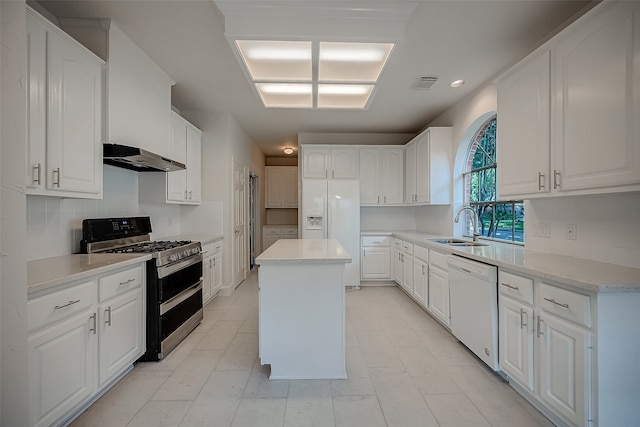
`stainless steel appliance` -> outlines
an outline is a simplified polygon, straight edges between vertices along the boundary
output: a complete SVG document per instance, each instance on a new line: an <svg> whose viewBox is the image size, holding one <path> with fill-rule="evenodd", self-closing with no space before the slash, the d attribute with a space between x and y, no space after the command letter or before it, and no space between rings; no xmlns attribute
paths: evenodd
<svg viewBox="0 0 640 427"><path fill-rule="evenodd" d="M82 225L83 239L81 243L82 253L151 253L153 258L147 263L146 308L146 353L140 360L146 361L150 360L155 361L162 359L199 324L203 317L202 286L203 265L200 242L182 241L154 241L150 240L151 222L149 217L130 217L122 218L84 219Z"/></svg>

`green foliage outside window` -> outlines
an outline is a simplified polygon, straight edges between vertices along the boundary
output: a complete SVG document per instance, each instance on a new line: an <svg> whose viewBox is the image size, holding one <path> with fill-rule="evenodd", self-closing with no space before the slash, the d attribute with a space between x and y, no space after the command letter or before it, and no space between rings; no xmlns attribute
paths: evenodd
<svg viewBox="0 0 640 427"><path fill-rule="evenodd" d="M497 123L495 117L485 125L477 135L469 150L469 169L464 173L465 197L465 203L471 206L477 213L480 221L478 233L488 238L518 242L524 242L524 207L522 201L497 201L497 193L496 132ZM467 213L466 230L468 236L472 234L472 224L471 217Z"/></svg>

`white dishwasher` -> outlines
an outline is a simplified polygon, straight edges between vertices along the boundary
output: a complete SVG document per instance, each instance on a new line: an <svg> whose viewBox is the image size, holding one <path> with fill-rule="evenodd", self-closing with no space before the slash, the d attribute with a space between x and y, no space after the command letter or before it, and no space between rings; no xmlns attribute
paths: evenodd
<svg viewBox="0 0 640 427"><path fill-rule="evenodd" d="M451 324L452 333L490 367L495 371L499 371L498 352L497 267L478 262L454 255L450 255L447 259L449 270Z"/></svg>

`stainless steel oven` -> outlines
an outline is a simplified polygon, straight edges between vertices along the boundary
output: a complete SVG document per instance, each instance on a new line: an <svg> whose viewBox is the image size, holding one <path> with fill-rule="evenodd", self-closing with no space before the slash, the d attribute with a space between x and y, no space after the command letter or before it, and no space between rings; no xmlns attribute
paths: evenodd
<svg viewBox="0 0 640 427"><path fill-rule="evenodd" d="M186 241L150 241L151 226L150 217L132 217L128 218L88 219L83 221L83 239L81 243L83 253L151 253L152 259L147 263L146 310L146 352L140 360L145 361L156 361L162 359L199 324L203 317L202 288L203 265L200 242Z"/></svg>

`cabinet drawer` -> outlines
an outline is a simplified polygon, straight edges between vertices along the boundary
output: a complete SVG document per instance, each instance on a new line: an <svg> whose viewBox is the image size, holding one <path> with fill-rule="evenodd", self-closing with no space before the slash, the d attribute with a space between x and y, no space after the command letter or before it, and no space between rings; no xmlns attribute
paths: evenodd
<svg viewBox="0 0 640 427"><path fill-rule="evenodd" d="M539 299L538 303L542 309L563 318L586 326L591 327L590 297L570 291L541 283L539 290Z"/></svg>
<svg viewBox="0 0 640 427"><path fill-rule="evenodd" d="M391 240L390 236L361 236L362 247L388 247L390 244L390 240Z"/></svg>
<svg viewBox="0 0 640 427"><path fill-rule="evenodd" d="M31 331L45 326L49 326L56 322L88 309L97 303L97 287L95 281L89 281L69 288L29 300L27 306L28 329Z"/></svg>
<svg viewBox="0 0 640 427"><path fill-rule="evenodd" d="M206 258L211 256L213 252L213 244L209 243L210 244L206 244L202 245L202 254L203 258Z"/></svg>
<svg viewBox="0 0 640 427"><path fill-rule="evenodd" d="M420 246L415 245L417 246L414 246L414 257L423 260L423 261L428 263L429 261L429 250Z"/></svg>
<svg viewBox="0 0 640 427"><path fill-rule="evenodd" d="M413 255L414 245L411 243L404 241L403 242L402 247L404 252L409 255Z"/></svg>
<svg viewBox="0 0 640 427"><path fill-rule="evenodd" d="M499 271L499 291L501 295L505 295L528 304L533 305L533 281L532 279L516 275L507 272Z"/></svg>
<svg viewBox="0 0 640 427"><path fill-rule="evenodd" d="M286 229L282 229L281 234L285 236L297 236L298 233L297 228L284 228Z"/></svg>
<svg viewBox="0 0 640 427"><path fill-rule="evenodd" d="M99 279L99 295L100 303L114 296L125 292L140 286L143 284L143 270L142 265L122 271L103 277Z"/></svg>
<svg viewBox="0 0 640 427"><path fill-rule="evenodd" d="M393 240L393 244L396 249L401 250L402 250L403 241L401 239L395 238Z"/></svg>
<svg viewBox="0 0 640 427"><path fill-rule="evenodd" d="M266 228L265 226L264 231L264 233L267 235L278 235L280 234L280 230L276 228Z"/></svg>
<svg viewBox="0 0 640 427"><path fill-rule="evenodd" d="M430 250L429 253L429 261L430 265L434 265L437 266L446 271L448 271L447 257L448 256L444 254L436 251Z"/></svg>
<svg viewBox="0 0 640 427"><path fill-rule="evenodd" d="M222 240L218 240L218 241L209 244L209 245L211 248L211 253L215 254L221 252L222 250Z"/></svg>

